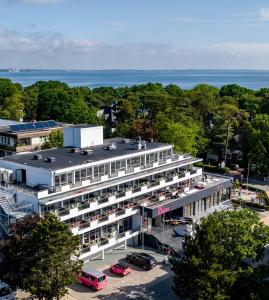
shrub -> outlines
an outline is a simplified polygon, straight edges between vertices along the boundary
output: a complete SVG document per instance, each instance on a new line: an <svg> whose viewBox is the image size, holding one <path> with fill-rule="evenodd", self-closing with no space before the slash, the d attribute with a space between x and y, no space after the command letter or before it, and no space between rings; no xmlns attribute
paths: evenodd
<svg viewBox="0 0 269 300"><path fill-rule="evenodd" d="M199 167L204 167L202 168L206 171L218 173L225 174L223 173L227 173L231 170L227 167L223 168L221 168L217 166L206 164L202 163L204 162L201 162L194 164Z"/></svg>

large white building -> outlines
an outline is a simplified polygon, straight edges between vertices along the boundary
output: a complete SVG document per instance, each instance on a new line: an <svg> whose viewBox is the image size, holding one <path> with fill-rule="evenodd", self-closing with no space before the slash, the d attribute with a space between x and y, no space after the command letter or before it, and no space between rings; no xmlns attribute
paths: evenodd
<svg viewBox="0 0 269 300"><path fill-rule="evenodd" d="M201 169L192 165L201 160L189 155L174 154L172 145L153 142L119 138L103 140L103 126L94 126L78 125L64 129L64 148L47 150L7 157L0 160L0 169L2 181L0 204L0 223L3 233L8 234L8 224L30 212L41 214L48 212L56 213L62 221L69 224L73 234L81 236L80 258L85 260L99 255L104 256L105 252L128 243L139 244L141 232L150 232L152 228L160 226L162 216L184 216L198 218L223 201L230 198L231 178L204 176Z"/></svg>

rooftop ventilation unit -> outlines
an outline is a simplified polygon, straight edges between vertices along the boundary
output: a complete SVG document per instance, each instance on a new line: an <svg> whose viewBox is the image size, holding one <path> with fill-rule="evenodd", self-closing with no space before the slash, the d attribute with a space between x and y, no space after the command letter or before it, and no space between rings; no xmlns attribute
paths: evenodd
<svg viewBox="0 0 269 300"><path fill-rule="evenodd" d="M45 159L46 162L55 163L56 162L56 158L54 157L49 157Z"/></svg>
<svg viewBox="0 0 269 300"><path fill-rule="evenodd" d="M103 149L112 151L115 150L117 148L117 144L114 142L112 143Z"/></svg>
<svg viewBox="0 0 269 300"><path fill-rule="evenodd" d="M146 141L142 141L141 143L142 147L142 149L145 149L143 150L147 149Z"/></svg>
<svg viewBox="0 0 269 300"><path fill-rule="evenodd" d="M137 145L137 149L139 150L143 150L147 149L147 146L145 141L138 141Z"/></svg>
<svg viewBox="0 0 269 300"><path fill-rule="evenodd" d="M34 160L42 160L42 154L37 154L35 155L34 156Z"/></svg>
<svg viewBox="0 0 269 300"><path fill-rule="evenodd" d="M122 139L122 143L125 144L129 144L130 143L130 139Z"/></svg>
<svg viewBox="0 0 269 300"><path fill-rule="evenodd" d="M71 148L71 153L80 153L80 148Z"/></svg>
<svg viewBox="0 0 269 300"><path fill-rule="evenodd" d="M83 155L89 155L93 153L93 150L89 149L85 150L84 150L80 153Z"/></svg>

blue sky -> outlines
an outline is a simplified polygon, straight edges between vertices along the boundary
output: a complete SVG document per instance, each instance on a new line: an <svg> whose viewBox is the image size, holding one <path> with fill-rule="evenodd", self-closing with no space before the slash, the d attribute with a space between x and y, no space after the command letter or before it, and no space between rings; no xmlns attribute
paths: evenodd
<svg viewBox="0 0 269 300"><path fill-rule="evenodd" d="M269 1L252 0L121 0L0 0L0 67L41 68L90 69L187 69L191 68L204 69L269 69Z"/></svg>

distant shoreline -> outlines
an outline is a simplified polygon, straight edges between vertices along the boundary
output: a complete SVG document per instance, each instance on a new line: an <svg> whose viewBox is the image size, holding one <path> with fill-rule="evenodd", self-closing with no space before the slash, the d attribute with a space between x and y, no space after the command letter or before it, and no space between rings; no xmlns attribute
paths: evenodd
<svg viewBox="0 0 269 300"><path fill-rule="evenodd" d="M195 70L190 69L186 70L134 70L130 69L122 70L73 70L67 69L63 70L35 69L23 69L18 72L9 72L9 69L0 69L0 78L8 78L14 82L19 83L25 87L29 86L38 81L47 81L51 80L60 81L65 83L72 87L79 86L86 86L90 88L107 87L112 87L117 88L121 87L145 84L150 82L159 83L165 86L170 84L174 84L186 90L190 89L199 84L203 83L218 87L231 84L236 84L249 89L257 90L263 88L269 88L269 70L226 70L217 69L205 70L201 69Z"/></svg>

